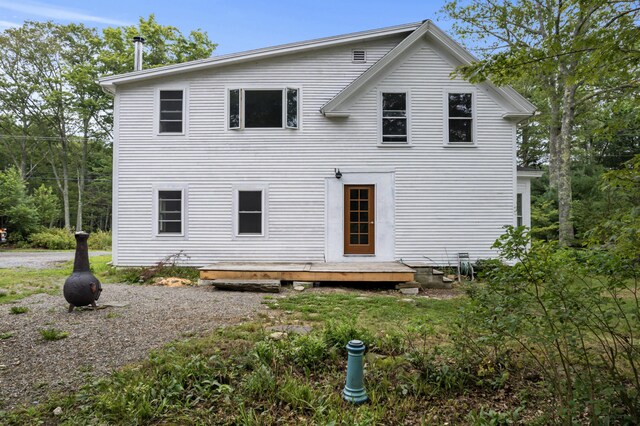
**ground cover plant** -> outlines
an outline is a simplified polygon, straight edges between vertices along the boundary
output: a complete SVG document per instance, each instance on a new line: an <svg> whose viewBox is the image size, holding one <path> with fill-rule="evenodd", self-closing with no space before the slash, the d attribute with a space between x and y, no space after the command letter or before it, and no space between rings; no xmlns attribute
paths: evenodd
<svg viewBox="0 0 640 426"><path fill-rule="evenodd" d="M70 333L63 331L62 331L52 327L53 328L43 329L39 330L39 332L45 341L55 341L64 339L68 337Z"/></svg>
<svg viewBox="0 0 640 426"><path fill-rule="evenodd" d="M43 269L19 268L6 268L0 269L0 304L14 302L30 295L41 293L59 295L66 278L71 274L73 267L73 262L66 262L61 265ZM103 282L118 282L118 277L108 264L111 260L111 255L104 255L102 256L95 256L90 259L92 270L97 277Z"/></svg>
<svg viewBox="0 0 640 426"><path fill-rule="evenodd" d="M436 424L447 422L486 424L497 419L503 424L537 416L533 405L527 405L528 398L536 401L536 409L540 407L537 387L508 374L502 369L471 363L456 355L456 347L448 332L466 301L465 296L448 299L416 298L414 303L404 301L400 296L337 290L310 290L301 294L290 294L286 297L268 297L265 302L271 308L257 320L238 326L219 329L209 336L175 343L151 354L145 362L121 370L106 378L94 380L75 394L55 397L39 406L0 415L0 419L9 424L17 424L58 421L64 424L301 424ZM370 402L358 407L344 402L340 395L345 379L347 342L355 337L364 340L368 347L365 366L365 379ZM270 323L305 324L313 328L309 334L274 337L268 327ZM59 405L64 413L56 419L51 413Z"/></svg>

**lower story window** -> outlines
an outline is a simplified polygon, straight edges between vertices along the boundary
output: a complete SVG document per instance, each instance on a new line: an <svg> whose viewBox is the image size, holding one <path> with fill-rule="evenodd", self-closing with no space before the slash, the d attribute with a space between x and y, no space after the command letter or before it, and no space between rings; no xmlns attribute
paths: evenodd
<svg viewBox="0 0 640 426"><path fill-rule="evenodd" d="M238 235L261 235L263 232L263 191L259 190L240 190L238 193Z"/></svg>
<svg viewBox="0 0 640 426"><path fill-rule="evenodd" d="M516 211L517 225L518 227L523 226L523 202L522 193L517 193L516 206Z"/></svg>
<svg viewBox="0 0 640 426"><path fill-rule="evenodd" d="M159 214L158 221L158 233L163 234L182 234L182 190L160 190L158 193L158 200L159 204L158 209Z"/></svg>

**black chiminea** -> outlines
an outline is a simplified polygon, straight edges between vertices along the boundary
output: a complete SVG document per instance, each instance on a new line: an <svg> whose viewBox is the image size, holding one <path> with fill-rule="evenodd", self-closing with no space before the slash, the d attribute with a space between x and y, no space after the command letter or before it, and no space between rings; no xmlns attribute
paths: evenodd
<svg viewBox="0 0 640 426"><path fill-rule="evenodd" d="M64 284L63 291L64 296L69 304L69 312L72 312L75 307L90 305L96 309L96 303L102 290L99 280L91 273L90 268L87 242L89 234L85 232L77 232L75 235L77 245L75 255L73 274L67 278Z"/></svg>

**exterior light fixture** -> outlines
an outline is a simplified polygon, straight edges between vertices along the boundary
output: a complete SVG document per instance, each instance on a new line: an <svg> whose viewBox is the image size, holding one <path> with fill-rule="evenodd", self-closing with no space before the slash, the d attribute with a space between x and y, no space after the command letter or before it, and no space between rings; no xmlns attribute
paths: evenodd
<svg viewBox="0 0 640 426"><path fill-rule="evenodd" d="M342 171L341 173L340 169L336 168L335 170L334 168L335 173L335 177L338 179L341 179L342 175Z"/></svg>

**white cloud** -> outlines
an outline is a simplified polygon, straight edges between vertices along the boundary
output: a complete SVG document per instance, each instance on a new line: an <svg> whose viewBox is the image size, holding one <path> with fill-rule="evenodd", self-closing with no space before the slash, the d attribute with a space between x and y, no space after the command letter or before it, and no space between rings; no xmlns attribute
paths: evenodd
<svg viewBox="0 0 640 426"><path fill-rule="evenodd" d="M9 28L22 26L20 25L22 24L18 23L4 20L0 20L0 29L4 29Z"/></svg>
<svg viewBox="0 0 640 426"><path fill-rule="evenodd" d="M91 22L112 25L130 25L130 23L123 21L100 16L95 16L82 13L71 10L45 4L32 2L9 2L0 0L0 8L23 13L44 17L49 19L79 22ZM8 23L8 21L0 21L0 23Z"/></svg>

